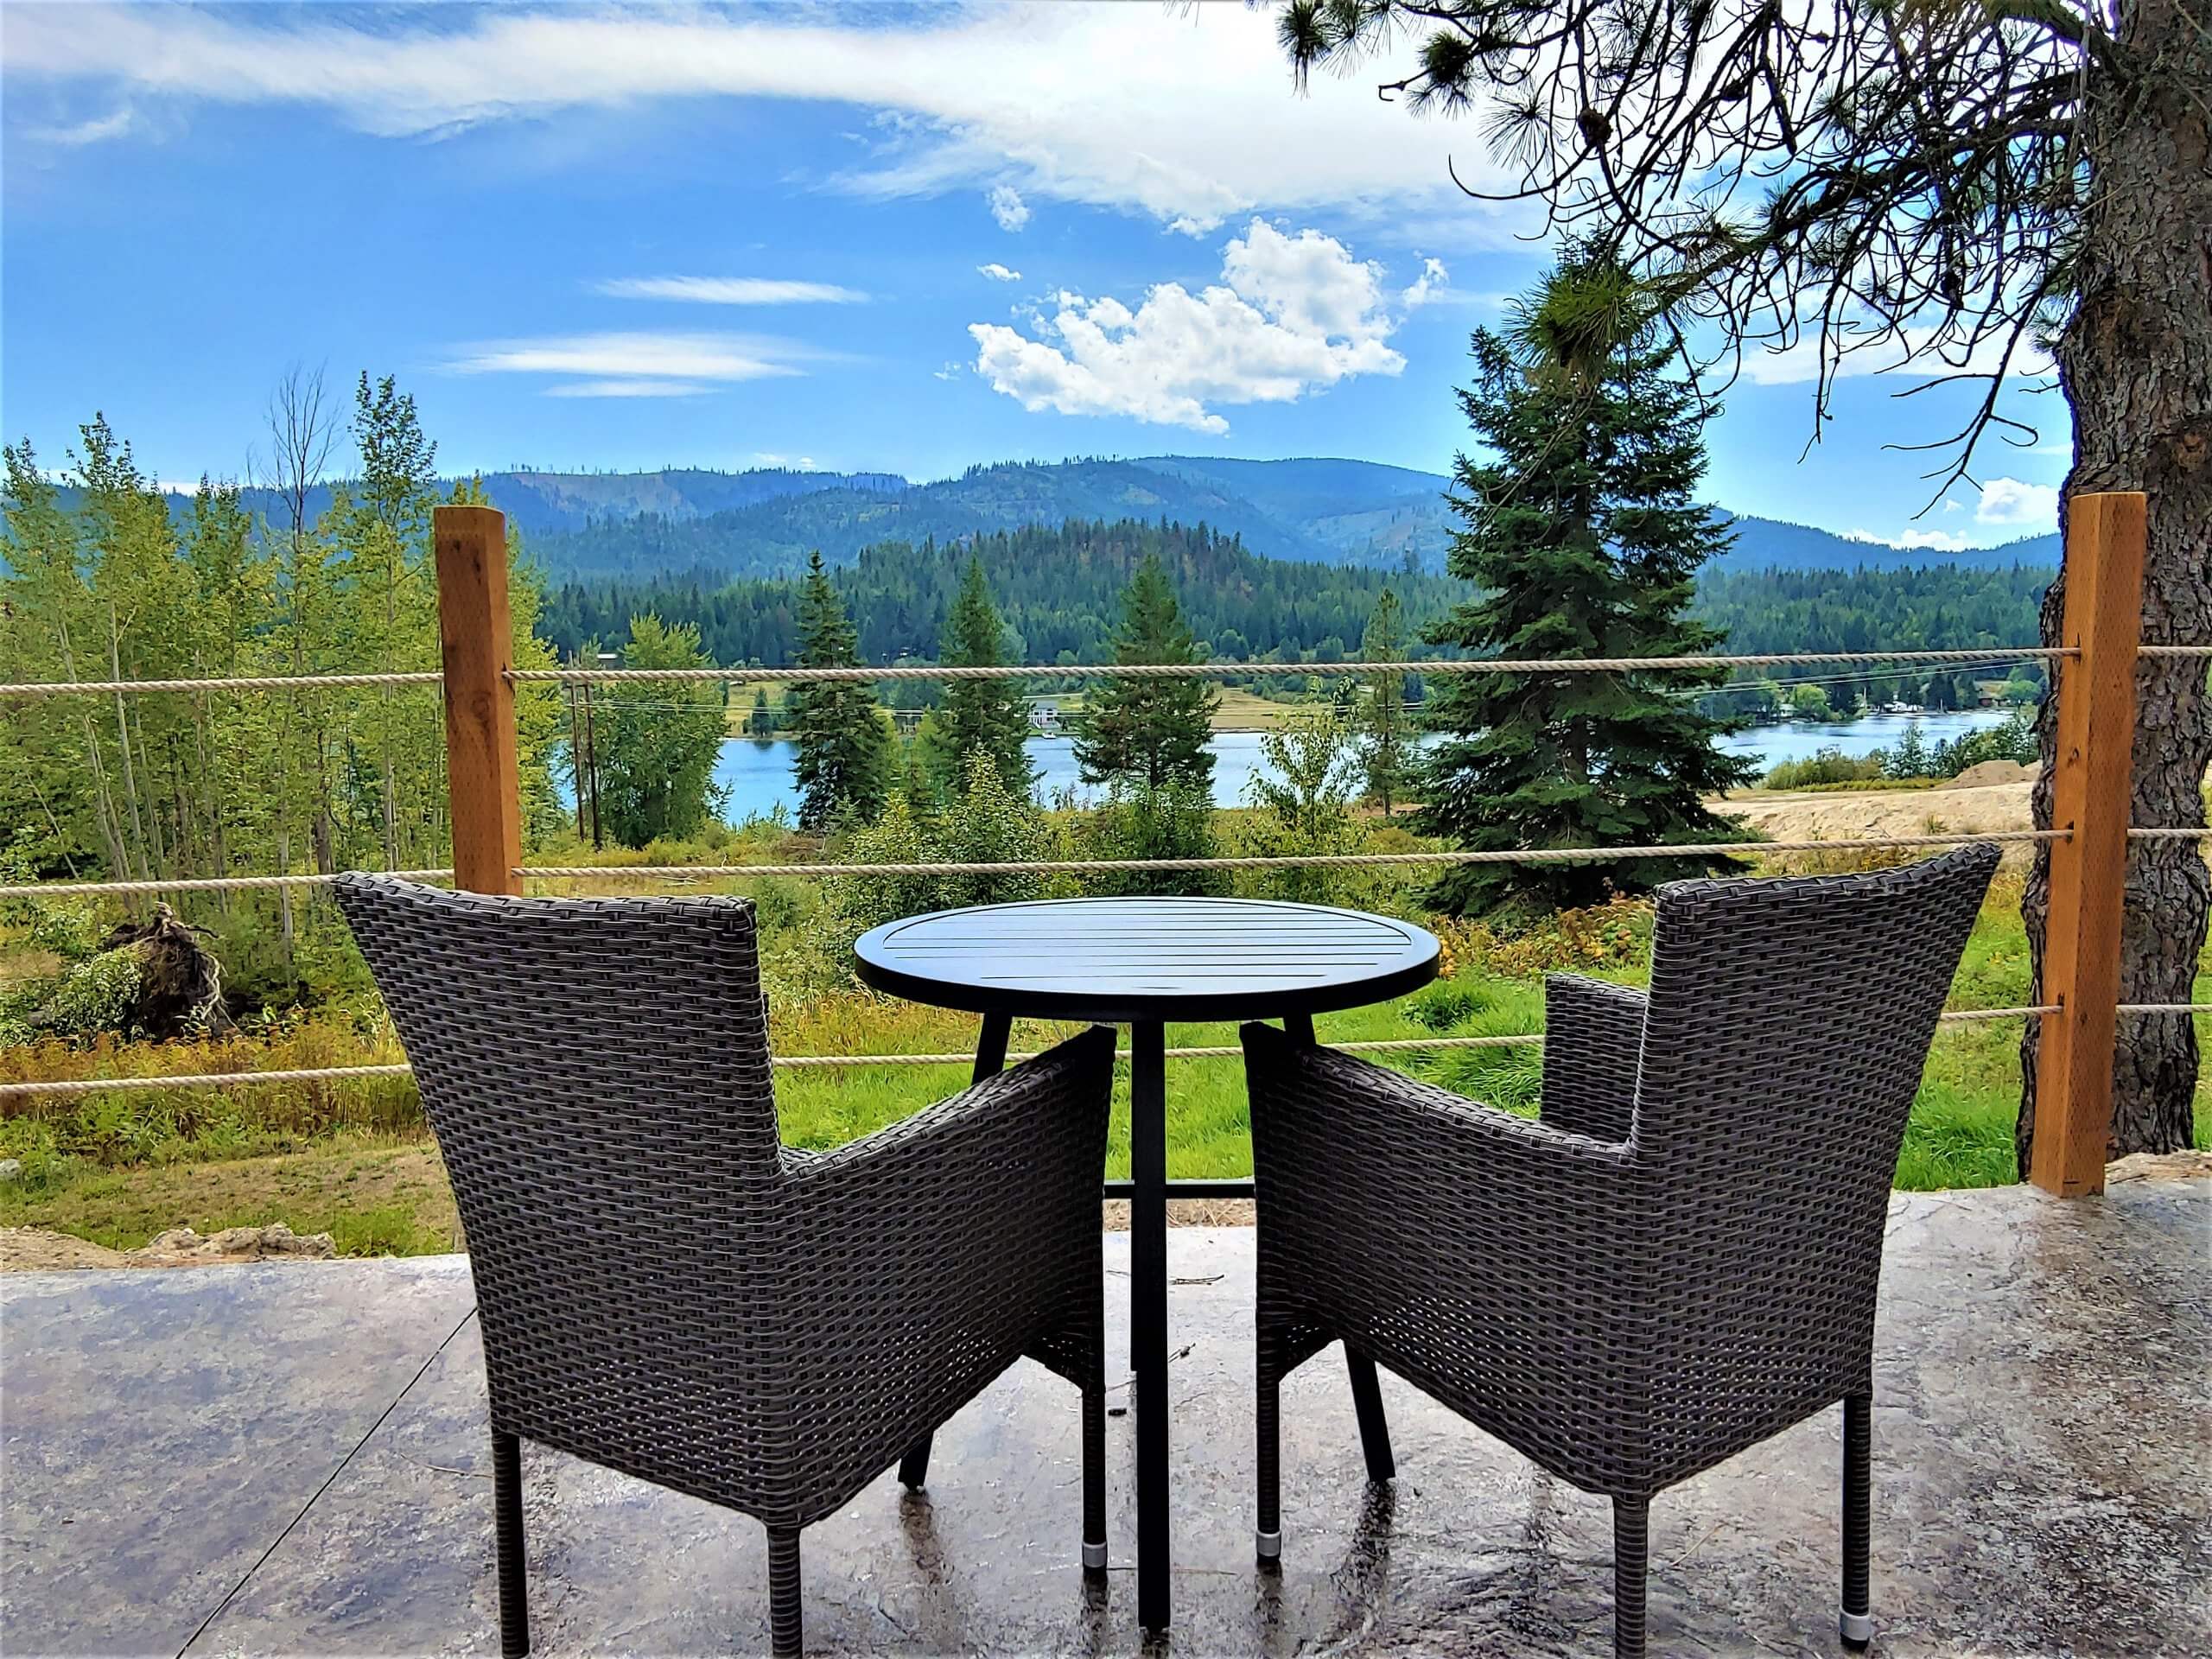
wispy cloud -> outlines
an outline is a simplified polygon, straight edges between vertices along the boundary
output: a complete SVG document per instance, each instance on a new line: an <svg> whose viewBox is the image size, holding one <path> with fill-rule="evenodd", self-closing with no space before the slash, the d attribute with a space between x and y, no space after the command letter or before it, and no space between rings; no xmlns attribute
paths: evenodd
<svg viewBox="0 0 2212 1659"><path fill-rule="evenodd" d="M1317 77L1306 98L1293 98L1267 10L1068 3L918 11L907 26L823 7L772 11L601 5L542 9L210 9L105 4L11 8L0 58L10 77L118 88L136 100L320 105L371 134L421 137L582 107L640 109L654 101L743 97L856 104L896 118L874 129L880 145L861 166L817 182L887 197L980 188L1007 192L1002 223L1039 198L1128 208L1198 234L1255 209L1443 213L1462 223L1491 212L1460 199L1446 173L1450 156L1468 181L1501 182L1471 123L1417 122L1374 96L1371 74Z"/></svg>
<svg viewBox="0 0 2212 1659"><path fill-rule="evenodd" d="M1443 262L1432 256L1422 259L1422 270L1414 282L1402 291L1400 297L1401 303L1409 309L1443 297L1450 282L1449 272Z"/></svg>
<svg viewBox="0 0 2212 1659"><path fill-rule="evenodd" d="M1904 329L1902 338L1878 326L1868 324L1847 332L1845 353L1832 372L1839 378L1904 372L1926 377L1948 373L1983 376L2001 371L2006 378L2035 378L2050 374L2053 365L2049 354L2031 340L2023 340L2008 362L2003 359L2001 340L1989 340L1967 354L1938 344L1931 329ZM1806 384L1817 378L1821 360L1819 340L1810 335L1783 349L1746 349L1743 368L1745 378L1758 385Z"/></svg>
<svg viewBox="0 0 2212 1659"><path fill-rule="evenodd" d="M1224 248L1222 283L1192 294L1178 283L1156 283L1134 309L1117 299L1061 293L1055 315L1038 321L1035 338L1003 325L973 323L976 372L1032 411L1121 416L1217 434L1229 429L1213 405L1288 402L1354 375L1401 373L1406 359L1385 342L1395 324L1385 308L1380 267L1355 258L1338 240L1311 229L1289 235L1256 218Z"/></svg>
<svg viewBox="0 0 2212 1659"><path fill-rule="evenodd" d="M609 279L593 285L596 292L612 297L734 306L764 306L822 303L849 304L866 302L869 297L865 292L835 284L810 281L749 277L663 276Z"/></svg>
<svg viewBox="0 0 2212 1659"><path fill-rule="evenodd" d="M990 189L987 200L992 216L1002 230L1011 232L1019 232L1031 219L1031 212L1017 190L1009 185L999 184Z"/></svg>
<svg viewBox="0 0 2212 1659"><path fill-rule="evenodd" d="M997 262L991 262L976 266L978 273L995 282L1011 283L1020 280L1021 273Z"/></svg>
<svg viewBox="0 0 2212 1659"><path fill-rule="evenodd" d="M462 348L444 365L454 373L579 376L584 378L546 388L546 395L563 397L661 397L696 395L721 385L802 374L793 359L806 357L807 351L791 342L753 335L605 333L487 342Z"/></svg>
<svg viewBox="0 0 2212 1659"><path fill-rule="evenodd" d="M701 395L712 389L705 383L678 380L631 378L604 379L554 385L544 388L543 396L572 398L639 398L683 397Z"/></svg>
<svg viewBox="0 0 2212 1659"><path fill-rule="evenodd" d="M133 130L137 124L133 110L126 106L107 116L90 118L79 123L54 126L35 126L26 129L25 136L37 143L72 148L89 146L120 137Z"/></svg>

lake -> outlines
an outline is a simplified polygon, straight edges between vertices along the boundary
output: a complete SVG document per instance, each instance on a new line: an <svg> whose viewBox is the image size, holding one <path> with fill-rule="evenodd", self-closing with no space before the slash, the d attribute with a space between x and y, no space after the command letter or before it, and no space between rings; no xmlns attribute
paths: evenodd
<svg viewBox="0 0 2212 1659"><path fill-rule="evenodd" d="M1977 729L2001 725L2009 715L2002 709L1977 709L1913 715L1872 715L1841 723L1784 722L1751 728L1723 741L1727 750L1757 758L1763 768L1831 747L1853 756L1895 746L1908 726L1916 726L1929 747ZM787 740L761 741L741 738L726 741L715 778L729 791L724 815L733 822L769 815L779 806L795 816L798 798L791 778L795 746ZM1228 732L1217 734L1210 747L1216 758L1212 791L1217 805L1242 804L1248 779L1265 769L1257 732ZM1048 799L1066 789L1093 798L1100 792L1083 786L1069 737L1033 738L1026 747L1040 774L1039 794Z"/></svg>

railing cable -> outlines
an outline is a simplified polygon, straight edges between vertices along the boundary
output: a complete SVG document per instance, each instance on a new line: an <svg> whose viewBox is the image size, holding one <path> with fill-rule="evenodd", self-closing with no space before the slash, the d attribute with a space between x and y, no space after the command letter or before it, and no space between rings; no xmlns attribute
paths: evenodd
<svg viewBox="0 0 2212 1659"><path fill-rule="evenodd" d="M512 683L650 683L662 682L819 683L1062 678L1256 678L1486 673L1665 672L1796 665L1873 663L1997 665L2032 659L2058 659L2078 655L2075 647L2033 645L2002 648L1698 655L1630 658L1537 659L1451 658L1391 662L1274 663L1245 661L1147 664L1096 664L970 666L912 664L831 668L744 666L651 669L563 667L508 670ZM60 696L305 690L438 685L444 680L442 671L403 672L0 683L0 699ZM2143 654L2212 655L2212 648L2145 646Z"/></svg>
<svg viewBox="0 0 2212 1659"><path fill-rule="evenodd" d="M364 1081L412 1076L410 1065L394 1064L247 1071L17 1082L0 1081L0 1100L79 1096L105 1091L245 1087L283 1084ZM889 1054L775 1056L770 1063L778 1069L809 1070L972 1065L973 1055L964 1052ZM1353 1040L1327 1044L1332 1049L1352 1052L1389 1052L1539 1046L1545 1040L1541 1033ZM2056 1005L1949 1010L1938 1016L1942 1023L1966 1023L2059 1013ZM1232 1058L1243 1052L1238 1045L1169 1047L1166 1058L1187 1059ZM2122 1014L2212 1013L2212 1005L2123 1005ZM1038 1052L1020 1051L1006 1056L1008 1065L1037 1058Z"/></svg>

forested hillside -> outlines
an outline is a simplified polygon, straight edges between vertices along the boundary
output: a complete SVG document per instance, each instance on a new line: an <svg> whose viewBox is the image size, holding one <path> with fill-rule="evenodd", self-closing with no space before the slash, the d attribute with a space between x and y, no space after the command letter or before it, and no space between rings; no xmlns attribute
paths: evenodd
<svg viewBox="0 0 2212 1659"><path fill-rule="evenodd" d="M1750 654L1872 650L1942 650L2013 646L2037 640L2039 603L2056 571L2050 567L2018 565L1996 570L1940 564L1899 569L1708 570L1700 577L1694 612L1700 620L1726 631L1730 652Z"/></svg>
<svg viewBox="0 0 2212 1659"><path fill-rule="evenodd" d="M868 548L835 578L859 627L861 656L874 664L937 654L948 607L972 547L1013 635L1012 658L1033 663L1106 661L1122 590L1142 559L1156 551L1165 563L1191 626L1217 658L1244 660L1273 653L1333 661L1354 653L1377 597L1386 584L1399 593L1408 630L1416 631L1444 611L1458 586L1442 578L1259 558L1233 537L1208 528L1126 520L1027 526L957 542L892 542ZM704 575L645 582L563 582L548 594L539 628L564 654L594 638L606 646L626 639L629 616L651 611L671 621L697 622L705 648L721 663L787 664L797 645L798 582L753 580L722 585Z"/></svg>

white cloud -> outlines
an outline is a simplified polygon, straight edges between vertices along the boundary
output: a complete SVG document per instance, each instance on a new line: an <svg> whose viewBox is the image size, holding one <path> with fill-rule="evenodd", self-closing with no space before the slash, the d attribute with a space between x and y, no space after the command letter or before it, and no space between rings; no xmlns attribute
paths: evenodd
<svg viewBox="0 0 2212 1659"><path fill-rule="evenodd" d="M2036 484L2005 477L1993 478L1981 486L1981 495L1975 512L1976 521L1982 524L2031 526L2039 530L2056 528L2060 493L2056 486Z"/></svg>
<svg viewBox="0 0 2212 1659"><path fill-rule="evenodd" d="M695 395L718 385L800 374L790 359L805 354L789 342L744 335L607 333L491 342L467 347L445 365L450 372L466 374L503 373L582 376L584 379L547 388L547 395L564 397L652 397Z"/></svg>
<svg viewBox="0 0 2212 1659"><path fill-rule="evenodd" d="M1847 335L1845 353L1832 372L1837 378L1901 372L1928 378L1950 373L1987 376L2000 366L2002 340L1989 340L1961 359L1955 348L1937 346L1930 329L1906 328L1902 341L1871 324ZM1744 358L1743 376L1758 386L1813 383L1819 374L1821 346L1811 334L1785 349L1747 348ZM2031 340L2024 339L2003 369L2007 378L2031 378L2046 377L2054 368L2050 356Z"/></svg>
<svg viewBox="0 0 2212 1659"><path fill-rule="evenodd" d="M863 194L902 196L998 184L1022 197L1105 205L1142 213L1198 234L1256 208L1422 214L1464 224L1499 214L1461 199L1446 174L1447 156L1470 182L1499 182L1475 120L1419 122L1374 95L1374 72L1316 77L1308 96L1294 97L1269 10L1074 3L925 10L911 27L818 6L769 11L605 5L531 10L189 8L100 4L10 8L0 58L10 77L122 90L135 100L320 105L365 132L392 137L439 136L474 124L541 119L578 106L641 111L653 101L738 96L856 104L893 118L867 129L868 160L817 182Z"/></svg>
<svg viewBox="0 0 2212 1659"><path fill-rule="evenodd" d="M54 145L73 148L87 146L124 136L135 129L137 124L133 111L126 106L107 116L66 125L29 128L26 136L35 141Z"/></svg>
<svg viewBox="0 0 2212 1659"><path fill-rule="evenodd" d="M779 279L688 276L615 278L595 284L595 291L611 297L739 306L817 303L861 303L868 299L867 293L838 285L816 282Z"/></svg>
<svg viewBox="0 0 2212 1659"><path fill-rule="evenodd" d="M1410 309L1440 297L1449 283L1449 273L1442 261L1433 257L1423 257L1421 272L1414 283L1402 290L1400 296L1401 303Z"/></svg>
<svg viewBox="0 0 2212 1659"><path fill-rule="evenodd" d="M710 389L706 384L680 380L632 378L602 379L554 385L544 388L544 396L576 398L609 397L620 398L645 397L678 397L697 396Z"/></svg>
<svg viewBox="0 0 2212 1659"><path fill-rule="evenodd" d="M1354 259L1341 242L1310 229L1289 236L1258 219L1224 247L1221 283L1194 295L1175 282L1154 285L1134 311L1118 299L1061 292L1055 315L1037 320L1038 339L1001 325L973 323L969 331L977 344L976 372L1032 411L1120 416L1213 433L1226 432L1229 423L1208 405L1294 401L1305 393L1360 373L1398 374L1405 359L1385 343L1394 324L1384 308L1379 266Z"/></svg>
<svg viewBox="0 0 2212 1659"><path fill-rule="evenodd" d="M1011 232L1020 232L1031 218L1031 212L1018 192L1009 185L999 184L993 187L988 195L988 204L993 217L1002 230Z"/></svg>
<svg viewBox="0 0 2212 1659"><path fill-rule="evenodd" d="M966 371L967 365L958 360L947 360L937 370L932 372L933 378L948 382L958 379Z"/></svg>
<svg viewBox="0 0 2212 1659"><path fill-rule="evenodd" d="M1020 281L1021 273L995 261L978 265L976 269L978 273L993 281L1005 283Z"/></svg>
<svg viewBox="0 0 2212 1659"><path fill-rule="evenodd" d="M1861 529L1855 529L1843 533L1843 540L1897 548L1952 551L1960 551L1980 545L1964 533L1932 530L1908 529L1891 536L1880 535Z"/></svg>

